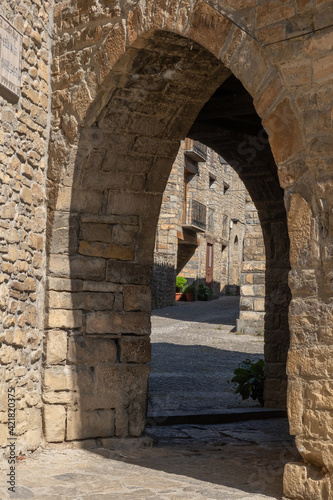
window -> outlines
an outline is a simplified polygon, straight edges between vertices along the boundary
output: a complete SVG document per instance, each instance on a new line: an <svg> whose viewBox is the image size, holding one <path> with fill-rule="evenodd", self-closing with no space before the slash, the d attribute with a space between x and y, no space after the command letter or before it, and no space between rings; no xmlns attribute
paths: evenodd
<svg viewBox="0 0 333 500"><path fill-rule="evenodd" d="M216 188L216 176L213 174L209 173L209 188Z"/></svg>
<svg viewBox="0 0 333 500"><path fill-rule="evenodd" d="M229 225L228 216L226 215L223 216L222 231L222 239L227 240L228 240L229 236Z"/></svg>
<svg viewBox="0 0 333 500"><path fill-rule="evenodd" d="M214 210L210 208L208 208L208 224L207 222L208 230L211 232L215 231L214 230Z"/></svg>

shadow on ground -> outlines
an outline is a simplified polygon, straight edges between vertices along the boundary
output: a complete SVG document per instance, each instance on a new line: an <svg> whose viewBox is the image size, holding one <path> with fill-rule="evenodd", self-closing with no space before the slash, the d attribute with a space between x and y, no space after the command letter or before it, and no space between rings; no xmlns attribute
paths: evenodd
<svg viewBox="0 0 333 500"><path fill-rule="evenodd" d="M207 301L183 302L176 302L174 306L166 307L162 309L156 309L152 311L152 317L176 319L180 321L201 322L220 325L221 324L229 324L236 325L236 321L239 317L239 297L227 296L223 296L218 299Z"/></svg>
<svg viewBox="0 0 333 500"><path fill-rule="evenodd" d="M182 480L186 477L203 483L196 483L195 492L201 494L192 498L214 498L227 500L249 498L257 499L257 495L265 495L258 498L268 498L281 499L283 467L288 462L299 460L299 455L288 432L288 419L273 419L266 421L258 421L206 426L178 426L154 428L147 434L158 442L155 448L140 449L133 451L114 452L105 450L97 451L107 458L113 459L152 470L150 475L155 476L155 470L173 475L168 479ZM191 498L186 496L176 497L170 496L165 498ZM185 491L191 491L191 481ZM253 495L244 497L242 492ZM218 486L212 492L212 484Z"/></svg>
<svg viewBox="0 0 333 500"><path fill-rule="evenodd" d="M163 415L167 411L175 412L180 411L190 413L217 410L222 411L227 408L236 408L258 406L258 402L251 400L242 401L240 395L234 393L236 385L229 382L234 374L233 372L246 357L256 361L264 356L261 351L262 343L258 344L258 352L251 353L239 351L219 349L208 345L183 345L164 342L152 344L152 356L151 371L149 379L148 415Z"/></svg>

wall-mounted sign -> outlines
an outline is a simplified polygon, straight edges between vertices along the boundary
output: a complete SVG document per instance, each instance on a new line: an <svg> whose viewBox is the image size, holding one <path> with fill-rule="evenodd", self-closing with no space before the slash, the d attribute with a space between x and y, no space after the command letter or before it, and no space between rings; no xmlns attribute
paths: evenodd
<svg viewBox="0 0 333 500"><path fill-rule="evenodd" d="M0 15L0 95L10 100L17 100L20 94L21 80L22 41L22 35L7 21Z"/></svg>

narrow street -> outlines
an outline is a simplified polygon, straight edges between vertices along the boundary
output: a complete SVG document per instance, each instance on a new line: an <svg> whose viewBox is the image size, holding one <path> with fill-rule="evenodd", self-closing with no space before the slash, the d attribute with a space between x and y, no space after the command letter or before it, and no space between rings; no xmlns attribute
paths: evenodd
<svg viewBox="0 0 333 500"><path fill-rule="evenodd" d="M256 361L263 357L264 339L260 336L240 335L236 330L236 320L239 314L239 297L224 296L218 299L205 302L178 302L176 306L153 311L152 320L152 352L151 373L149 379L149 399L148 416L158 416L167 413L188 413L219 412L228 409L260 406L257 401L247 400L243 402L239 395L234 393L234 385L228 382L233 376L233 371L246 357Z"/></svg>

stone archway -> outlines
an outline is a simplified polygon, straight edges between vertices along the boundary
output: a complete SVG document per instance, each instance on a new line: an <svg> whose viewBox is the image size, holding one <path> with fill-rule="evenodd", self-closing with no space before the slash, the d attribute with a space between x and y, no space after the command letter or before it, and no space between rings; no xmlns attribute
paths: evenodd
<svg viewBox="0 0 333 500"><path fill-rule="evenodd" d="M316 141L311 139L311 118L303 113L303 105L297 99L290 58L283 64L285 52L267 51L204 2L198 2L195 6L172 4L165 8L159 2L122 11L122 19L108 23L113 14L95 11L95 21L88 27L82 25L89 17L89 8L84 4L75 8L59 6L55 17L61 35L55 51L64 55L55 58L53 141L51 145L49 176L49 278L47 350L45 375L44 418L47 441L109 436L112 428L117 436L140 435L144 426L146 363L149 356L149 277L155 229L161 196L180 138L184 137L205 103L231 72L238 77L253 97L255 106L269 135L288 212L291 263L290 282L293 294L290 312L292 342L289 357L289 411L291 432L297 435L298 446L308 465L289 465L285 474L285 491L289 498L299 498L312 491L320 498L328 498L332 464L329 432L318 428L316 422L329 419L332 406L329 383L330 335L326 320L330 317L331 277L331 186L327 183L328 167L318 156L326 150L325 133ZM326 79L318 64L315 68L317 79ZM165 103L153 99L154 91L166 98ZM55 346L61 346L61 356L52 357ZM51 428L49 421L57 416L58 429ZM320 387L326 387L327 397L320 399ZM72 28L77 31L73 50ZM310 393L310 402L305 401L305 390ZM193 53L190 60L185 55L186 51ZM315 155L309 161L306 152Z"/></svg>
<svg viewBox="0 0 333 500"><path fill-rule="evenodd" d="M182 37L163 31L153 31L136 48L132 47L123 57L121 77L106 106L95 118L93 124L81 125L78 142L73 149L73 185L61 187L54 195L55 207L50 212L52 228L49 264L49 338L61 335L63 342L69 349L64 367L47 365L45 372L47 398L56 398L47 378L68 376L71 391L65 393L66 401L57 399L57 406L50 404L45 406L46 435L50 431L50 439L66 440L116 436L120 437L141 435L144 431L148 373L150 320L150 285L156 227L163 193L181 138L185 134L205 102L230 72L197 43L188 48L188 41ZM48 427L48 412L55 412L62 424L59 432ZM65 224L69 217L71 227L69 232ZM205 85L209 75L212 81ZM68 238L64 246L64 236Z"/></svg>

